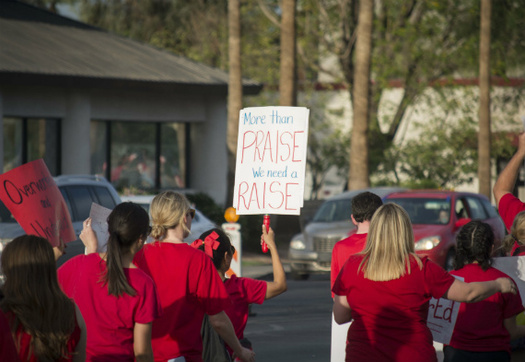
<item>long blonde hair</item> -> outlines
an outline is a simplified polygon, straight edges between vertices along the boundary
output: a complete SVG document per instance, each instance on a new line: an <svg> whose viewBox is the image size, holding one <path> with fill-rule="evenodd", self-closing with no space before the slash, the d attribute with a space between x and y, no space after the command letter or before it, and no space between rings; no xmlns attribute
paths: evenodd
<svg viewBox="0 0 525 362"><path fill-rule="evenodd" d="M515 216L513 223L510 230L510 234L506 235L502 243L501 247L506 255L511 252L515 242L516 242L521 246L525 245L525 211L522 211Z"/></svg>
<svg viewBox="0 0 525 362"><path fill-rule="evenodd" d="M410 274L410 257L413 256L416 260L420 268L422 268L422 263L415 253L414 238L412 226L408 213L399 205L391 203L387 203L379 208L372 217L368 234L365 248L363 252L364 256L359 268L363 270L365 278L375 281L387 281L400 278L405 275L406 271Z"/></svg>
<svg viewBox="0 0 525 362"><path fill-rule="evenodd" d="M172 191L165 191L155 196L151 203L150 211L152 222L152 228L151 235L155 240L160 240L166 236L167 230L181 225L184 231L189 234L190 232L184 221L185 215L191 207L189 202L183 194Z"/></svg>

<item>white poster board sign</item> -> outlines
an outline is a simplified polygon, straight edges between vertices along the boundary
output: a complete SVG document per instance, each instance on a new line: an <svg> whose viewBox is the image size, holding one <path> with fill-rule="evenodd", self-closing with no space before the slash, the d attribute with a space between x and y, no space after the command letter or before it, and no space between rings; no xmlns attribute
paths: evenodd
<svg viewBox="0 0 525 362"><path fill-rule="evenodd" d="M109 237L109 235L107 219L112 210L95 203L92 203L90 213L91 222L91 226L97 237L98 245L97 252L106 252L107 244Z"/></svg>
<svg viewBox="0 0 525 362"><path fill-rule="evenodd" d="M525 256L515 256L511 257L502 257L494 258L493 267L503 272L513 279L516 284L523 303L525 303Z"/></svg>
<svg viewBox="0 0 525 362"><path fill-rule="evenodd" d="M459 309L461 303L442 298L437 299L431 298L429 305L427 320L427 325L431 331L434 341L444 344L448 344L449 343L453 333ZM463 281L463 278L455 276L459 280Z"/></svg>
<svg viewBox="0 0 525 362"><path fill-rule="evenodd" d="M236 168L233 205L238 215L249 214L280 214L299 215L304 199L304 182L307 150L309 109L301 107L253 107L240 110Z"/></svg>

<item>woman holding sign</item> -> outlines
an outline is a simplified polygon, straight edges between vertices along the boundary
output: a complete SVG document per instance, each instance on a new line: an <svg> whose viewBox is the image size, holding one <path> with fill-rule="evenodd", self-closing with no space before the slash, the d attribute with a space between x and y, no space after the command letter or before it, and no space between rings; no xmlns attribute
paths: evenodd
<svg viewBox="0 0 525 362"><path fill-rule="evenodd" d="M163 311L163 316L153 322L152 344L156 361L171 361L202 362L202 344L200 332L204 314L208 314L211 325L242 360L248 362L254 360L254 352L242 347L235 335L232 325L224 311L231 303L225 288L209 257L184 242L190 232L192 220L195 212L184 195L171 191L166 191L155 196L151 204L150 211L152 222L151 236L156 240L145 246L135 257L134 262L155 281Z"/></svg>
<svg viewBox="0 0 525 362"><path fill-rule="evenodd" d="M154 283L149 276L135 266L132 261L135 254L142 246L149 233L149 218L147 213L141 206L126 201L116 206L107 219L109 235L107 246L107 252L76 256L61 266L58 271L59 279L65 293L77 303L86 320L88 334L86 351L88 361L154 361L151 345L151 335L152 321L161 314ZM97 238L88 219L84 223L81 239L87 245L97 245Z"/></svg>
<svg viewBox="0 0 525 362"><path fill-rule="evenodd" d="M273 272L274 280L271 282L242 277L238 278L234 274L230 278L226 278L226 273L230 268L235 249L231 244L230 239L223 230L218 228L209 230L201 235L191 246L198 248L206 253L212 260L233 302L225 311L234 326L237 338L241 341L244 337L243 333L247 323L249 312L249 305L253 303L262 304L264 300L270 299L283 293L287 290L286 277L284 270L277 251L273 229L266 232L266 227L262 225L261 245L264 240L267 245L272 257Z"/></svg>
<svg viewBox="0 0 525 362"><path fill-rule="evenodd" d="M453 334L449 344L443 348L445 362L457 362L471 359L481 362L486 362L511 361L510 340L525 336L525 326L516 326L516 316L524 310L520 295L496 293L483 301L472 304L461 304L459 310ZM491 226L481 221L471 221L462 228L456 237L457 245L457 251L455 261L455 270L450 273L462 278L466 282L478 282L495 280L508 275L492 267L492 260L491 256L494 246L494 235Z"/></svg>
<svg viewBox="0 0 525 362"><path fill-rule="evenodd" d="M54 254L50 243L46 239L32 235L24 235L16 238L6 245L1 257L1 265L6 278L2 289L4 296L0 305L9 322L14 341L21 361L85 361L86 335L86 328L83 317L75 303L64 294L58 284Z"/></svg>
<svg viewBox="0 0 525 362"><path fill-rule="evenodd" d="M403 208L393 203L389 203L380 207L372 218L364 252L350 256L337 278L332 289L335 295L333 309L335 321L340 324L353 320L348 333L346 352L346 361L401 361L406 362L437 361L436 353L433 346L432 335L426 323L430 299L443 297L452 300L463 302L473 302L482 300L496 293L516 293L515 285L510 278L499 278L493 281L472 283L464 283L456 279L426 257L420 258L414 253L414 236L409 216Z"/></svg>

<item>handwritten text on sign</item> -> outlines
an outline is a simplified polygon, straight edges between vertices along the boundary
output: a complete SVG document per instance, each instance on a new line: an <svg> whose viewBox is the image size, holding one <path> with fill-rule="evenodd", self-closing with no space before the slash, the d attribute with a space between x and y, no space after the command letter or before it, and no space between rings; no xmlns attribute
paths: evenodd
<svg viewBox="0 0 525 362"><path fill-rule="evenodd" d="M236 209L237 214L299 214L303 205L304 185L308 131L308 120L309 110L301 107L258 107L242 109L240 113L235 186L233 204Z"/></svg>
<svg viewBox="0 0 525 362"><path fill-rule="evenodd" d="M27 234L38 235L47 239L54 246L59 245L61 239L65 244L76 239L70 217L62 195L43 160L39 159L20 166L0 176L0 198L16 220Z"/></svg>

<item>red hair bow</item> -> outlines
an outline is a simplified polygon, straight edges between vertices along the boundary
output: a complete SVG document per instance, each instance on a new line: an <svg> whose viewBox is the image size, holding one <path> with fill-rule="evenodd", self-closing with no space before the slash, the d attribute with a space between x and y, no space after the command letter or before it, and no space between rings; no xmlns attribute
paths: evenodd
<svg viewBox="0 0 525 362"><path fill-rule="evenodd" d="M192 247L197 248L204 244L205 250L204 250L207 255L212 258L213 258L213 250L216 250L220 244L217 240L219 236L216 232L212 232L206 237L204 241L200 239L196 239L191 245Z"/></svg>

